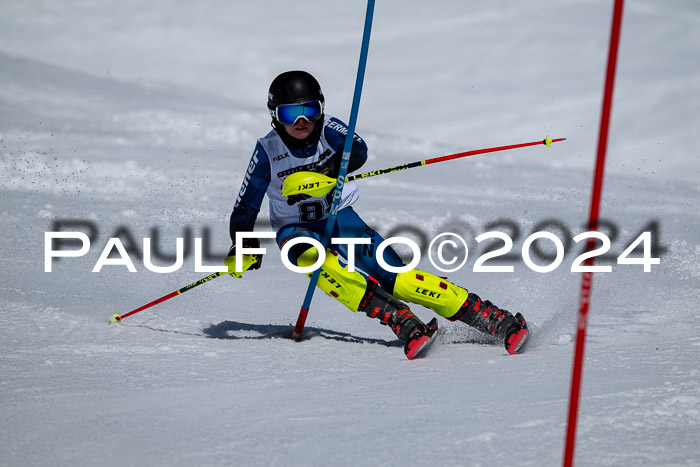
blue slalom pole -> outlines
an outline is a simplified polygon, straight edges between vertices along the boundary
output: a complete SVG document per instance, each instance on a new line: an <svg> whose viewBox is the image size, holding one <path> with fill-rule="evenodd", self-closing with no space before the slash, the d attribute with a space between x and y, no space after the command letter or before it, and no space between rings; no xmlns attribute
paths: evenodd
<svg viewBox="0 0 700 467"><path fill-rule="evenodd" d="M374 5L374 0L368 0L359 62L349 123L348 130L345 140L341 164L330 212L322 240L323 250L327 250L335 224L347 172L354 135L365 71L369 45ZM293 333L294 340L300 340L321 269L317 268L313 273Z"/></svg>

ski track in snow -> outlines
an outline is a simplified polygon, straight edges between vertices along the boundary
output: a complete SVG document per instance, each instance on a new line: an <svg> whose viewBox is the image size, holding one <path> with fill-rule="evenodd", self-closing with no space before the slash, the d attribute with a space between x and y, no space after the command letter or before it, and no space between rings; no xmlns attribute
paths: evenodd
<svg viewBox="0 0 700 467"><path fill-rule="evenodd" d="M358 130L371 147L367 170L473 149L538 139L546 134L569 139L555 145L473 157L361 181L362 197L355 209L384 236L402 225L419 226L428 238L447 230L469 239L469 261L449 279L527 318L534 332L524 354L511 357L489 338L459 323L440 322L439 337L426 357L409 363L389 329L316 293L302 343L288 340L308 279L285 270L272 243L262 269L237 280L222 278L126 319L124 325L106 325L113 313L124 313L200 278L190 253L180 271L162 275L147 271L139 254L133 258L137 274L115 265L91 272L108 238L125 227L139 251L142 238L158 233L160 250L172 254L174 239L210 236L211 253L221 255L228 249L227 219L255 140L270 128L263 102L270 78L283 69L306 68L318 76L325 88L328 113L348 119L363 5L316 4L318 30L291 31L287 41L269 35L305 18L297 8L263 2L237 7L214 1L205 8L161 2L129 9L121 4L80 2L59 8L31 1L8 6L0 19L0 220L3 234L0 238L0 465L473 465L559 465L563 453L580 276L568 271L578 251L573 247L555 272L540 275L516 260L514 273L474 273L471 269L482 251L473 237L509 220L520 228L513 252L518 254L524 238L543 221L556 220L574 235L585 230L599 115L610 8L609 2L537 2L529 4L445 2L441 10L416 2L381 2L377 9ZM595 274L577 438L577 465L697 465L700 461L700 328L693 314L700 307L699 167L692 135L700 123L700 69L697 62L700 9L687 0L670 6L656 2L627 4L601 215L619 229L610 252L617 256L647 224L656 220L663 259L646 274L641 266L613 265L613 272ZM91 221L98 229L87 256L52 261L53 273L44 273L44 235L58 219ZM257 229L268 230L266 202ZM416 305L412 309L425 321L433 313ZM418 267L434 271L426 257Z"/></svg>

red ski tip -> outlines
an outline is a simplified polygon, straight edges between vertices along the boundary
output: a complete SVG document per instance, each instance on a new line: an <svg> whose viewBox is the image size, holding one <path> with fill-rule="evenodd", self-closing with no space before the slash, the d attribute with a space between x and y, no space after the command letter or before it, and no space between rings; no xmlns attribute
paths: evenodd
<svg viewBox="0 0 700 467"><path fill-rule="evenodd" d="M432 344L438 329L437 319L433 318L425 327L424 330L413 336L406 342L404 349L406 357L410 360L414 359L424 352L426 348Z"/></svg>
<svg viewBox="0 0 700 467"><path fill-rule="evenodd" d="M510 336L508 341L507 352L511 355L516 354L524 344L529 334L529 329L523 329L518 332Z"/></svg>
<svg viewBox="0 0 700 467"><path fill-rule="evenodd" d="M431 341L431 336L424 335L418 339L412 340L408 345L408 349L406 355L409 360L412 360L418 356L422 351Z"/></svg>

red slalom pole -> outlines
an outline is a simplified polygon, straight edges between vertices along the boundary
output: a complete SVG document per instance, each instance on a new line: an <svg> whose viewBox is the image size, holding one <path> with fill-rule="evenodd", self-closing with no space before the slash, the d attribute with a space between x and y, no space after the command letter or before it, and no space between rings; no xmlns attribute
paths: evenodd
<svg viewBox="0 0 700 467"><path fill-rule="evenodd" d="M611 33L605 86L595 169L588 226L588 230L597 230L601 199L609 127L616 67L623 9L623 0L615 0ZM563 467L573 467L573 461L583 365L588 316L592 287L593 273L589 271L583 273L580 298L570 398L566 443ZM589 238L586 245L587 251L591 251L595 245L594 238ZM593 266L594 261L592 256L585 261L584 266Z"/></svg>

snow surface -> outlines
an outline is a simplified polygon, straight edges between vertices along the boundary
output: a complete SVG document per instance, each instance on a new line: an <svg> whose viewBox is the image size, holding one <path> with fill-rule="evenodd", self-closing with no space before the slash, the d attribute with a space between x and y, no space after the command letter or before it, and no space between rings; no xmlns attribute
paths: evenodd
<svg viewBox="0 0 700 467"><path fill-rule="evenodd" d="M451 229L471 240L469 263L449 279L528 317L535 332L526 353L515 357L464 325L441 321L441 337L426 358L408 362L388 329L317 292L301 344L287 339L306 290L307 279L285 270L273 245L261 269L235 281L225 276L109 327L106 321L201 278L190 253L178 273L150 273L135 254L136 274L119 265L91 272L109 237L129 233L137 248L156 228L161 250L173 254L175 237L203 237L209 228L212 254L222 256L228 247L227 220L255 140L270 129L264 101L270 80L284 69L307 69L322 81L329 113L348 120L365 8L364 2L4 2L0 9L0 181L2 185L0 254L0 465L559 465L563 455L580 274L568 272L578 250L572 249L556 272L538 274L514 259L515 273L475 273L471 270L480 250L472 237L512 220L521 230L513 252L542 220L556 220L573 234L582 232L587 218L612 8L610 1L537 1L523 2L378 2L357 131L371 146L367 170L471 149L566 136L565 143L479 156L362 181L358 213L385 235L403 224L421 227L429 237ZM700 8L696 1L637 1L626 3L601 216L619 229L610 253L619 254L651 221L657 221L662 263L645 274L640 266L621 265L595 275L578 430L576 465L700 465L700 326L696 317L700 302L700 192L697 132L700 127ZM86 257L54 260L52 273L44 273L44 234L59 220L93 221L99 232ZM269 230L265 206L257 229ZM413 309L427 321L432 313L417 306ZM419 267L435 271L425 258Z"/></svg>

